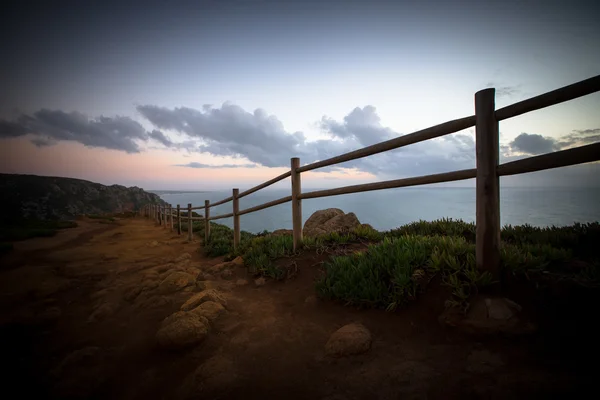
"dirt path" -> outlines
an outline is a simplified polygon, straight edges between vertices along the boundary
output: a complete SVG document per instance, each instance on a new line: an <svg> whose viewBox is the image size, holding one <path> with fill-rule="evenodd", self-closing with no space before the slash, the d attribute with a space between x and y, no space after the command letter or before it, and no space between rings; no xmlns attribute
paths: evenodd
<svg viewBox="0 0 600 400"><path fill-rule="evenodd" d="M434 298L393 314L377 311L360 311L334 304L314 301L313 281L319 259L305 254L295 279L256 286L244 268L236 268L229 280L203 275L212 266L223 260L202 258L198 243L187 243L186 238L159 228L147 219L124 219L113 225L101 225L94 221L80 221L80 227L62 232L56 237L32 240L16 244L15 252L1 260L0 285L0 335L5 373L5 392L49 398L109 398L114 399L233 398L343 399L508 398L552 397L585 389L586 371L565 360L562 353L551 351L541 335L524 338L472 338L443 328L436 322L444 301ZM156 333L163 319L176 311L201 286L221 290L227 299L227 314L219 318L203 343L182 351L167 351L156 346ZM346 358L327 358L323 347L332 333L345 324L361 321L371 332L373 340L370 352ZM159 284L172 270L189 273L200 282L167 294ZM248 279L249 285L236 285L237 279Z"/></svg>

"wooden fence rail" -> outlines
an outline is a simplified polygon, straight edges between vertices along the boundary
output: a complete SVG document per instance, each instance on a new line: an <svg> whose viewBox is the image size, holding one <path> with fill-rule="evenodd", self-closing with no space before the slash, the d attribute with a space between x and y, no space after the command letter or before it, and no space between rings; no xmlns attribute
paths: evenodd
<svg viewBox="0 0 600 400"><path fill-rule="evenodd" d="M210 221L234 217L233 239L234 248L239 247L241 229L240 216L292 201L293 241L295 250L302 246L302 200L369 191L472 179L476 178L476 263L479 270L487 270L495 276L499 274L500 256L499 252L500 230L499 177L538 171L600 160L600 143L597 143L499 164L499 121L568 101L600 91L600 75L496 110L495 105L495 89L491 88L475 92L475 115L447 122L409 134L324 160L301 166L299 158L291 158L290 170L272 179L240 193L238 188L232 189L232 196L213 203L206 200L203 206L187 206L188 241L193 239L193 221L205 220L204 241L210 240ZM362 158L457 132L474 126L476 131L476 168L430 175L348 186L303 193L301 189L301 173ZM242 210L239 206L239 199L283 180L291 177L291 195ZM154 220L165 228L169 225L173 231L173 219L177 218L178 234L181 234L182 208L178 204L175 213L171 205L153 205L144 207L143 215ZM230 202L233 202L232 213L210 216L210 208ZM204 209L204 216L193 217L193 210Z"/></svg>

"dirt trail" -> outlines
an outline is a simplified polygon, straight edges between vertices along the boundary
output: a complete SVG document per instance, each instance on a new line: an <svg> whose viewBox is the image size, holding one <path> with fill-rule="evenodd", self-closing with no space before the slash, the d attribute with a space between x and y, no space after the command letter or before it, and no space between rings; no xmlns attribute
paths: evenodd
<svg viewBox="0 0 600 400"><path fill-rule="evenodd" d="M588 377L558 353L550 350L542 334L521 338L476 338L442 328L437 321L444 300L433 295L419 304L393 314L377 311L360 311L330 303L314 301L313 283L319 259L306 254L298 260L299 272L292 280L256 286L244 268L236 268L229 280L203 275L209 268L223 260L202 258L198 242L188 243L184 237L160 228L146 219L124 219L115 224L99 225L97 221L81 220L80 227L62 232L56 237L17 242L14 253L1 259L0 284L0 334L5 374L5 393L55 398L99 398L122 399L227 398L349 399L514 398L551 397L583 390ZM201 286L218 289L226 295L228 314L217 320L205 342L183 351L167 351L157 346L155 336L162 320L177 310ZM371 350L363 355L334 359L324 356L324 346L330 335L344 324L361 321L371 332L373 339ZM172 269L195 275L201 283L168 294L158 285ZM248 279L249 285L237 286L236 279ZM184 252L191 255L191 260L178 259Z"/></svg>

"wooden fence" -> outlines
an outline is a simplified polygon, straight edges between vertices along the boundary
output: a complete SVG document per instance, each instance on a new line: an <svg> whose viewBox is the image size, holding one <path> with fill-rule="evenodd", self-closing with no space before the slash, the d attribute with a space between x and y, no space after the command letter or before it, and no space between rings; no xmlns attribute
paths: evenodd
<svg viewBox="0 0 600 400"><path fill-rule="evenodd" d="M181 231L182 212L186 212L188 239L192 240L192 221L202 219L208 221L234 217L233 242L236 249L240 241L240 216L292 201L293 239L294 251L302 245L302 200L368 191L454 181L476 178L476 262L479 269L490 271L493 275L498 275L500 259L499 247L500 241L500 228L499 177L525 173L591 162L600 160L600 143L596 143L505 163L499 165L499 121L571 100L600 91L600 75L592 78L495 110L495 88L485 89L475 93L475 115L451 121L328 159L301 166L299 158L291 158L291 170L242 193L236 188L232 190L232 196L211 204L207 199L203 206L187 205L187 209L181 209L179 204L174 213L171 205L163 206L149 205L144 208L145 215L154 219L160 224L173 230L173 219L177 218L180 235ZM301 173L365 157L460 131L474 126L476 130L476 168L430 175L348 186L325 190L301 192ZM291 195L243 210L239 210L239 199L278 182L291 176ZM232 201L232 213L210 216L210 208ZM204 236L207 241L210 236L210 224L206 222ZM193 210L204 210L204 217L192 217Z"/></svg>

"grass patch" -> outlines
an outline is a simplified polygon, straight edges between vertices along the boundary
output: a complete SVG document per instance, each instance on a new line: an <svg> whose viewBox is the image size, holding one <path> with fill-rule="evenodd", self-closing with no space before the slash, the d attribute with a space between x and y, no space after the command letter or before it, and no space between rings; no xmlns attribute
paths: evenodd
<svg viewBox="0 0 600 400"><path fill-rule="evenodd" d="M350 305L383 308L393 310L414 300L432 276L440 276L443 283L451 288L452 296L449 303L466 306L470 296L482 288L493 283L490 273L478 271L475 264L474 224L445 219L431 222L419 221L382 234L384 238L382 242L370 246L362 253L333 257L325 266L325 274L315 284L319 295L325 298L340 300ZM501 268L515 276L526 277L531 280L552 276L588 286L598 286L600 282L600 264L594 245L600 241L600 225L595 223L563 227L537 228L526 225L516 227L508 226L502 229ZM572 266L577 261L577 268Z"/></svg>
<svg viewBox="0 0 600 400"><path fill-rule="evenodd" d="M77 223L73 221L55 220L39 220L27 219L29 220L13 221L9 223L2 223L0 230L0 241L18 241L36 237L50 237L56 235L58 230L76 227Z"/></svg>

